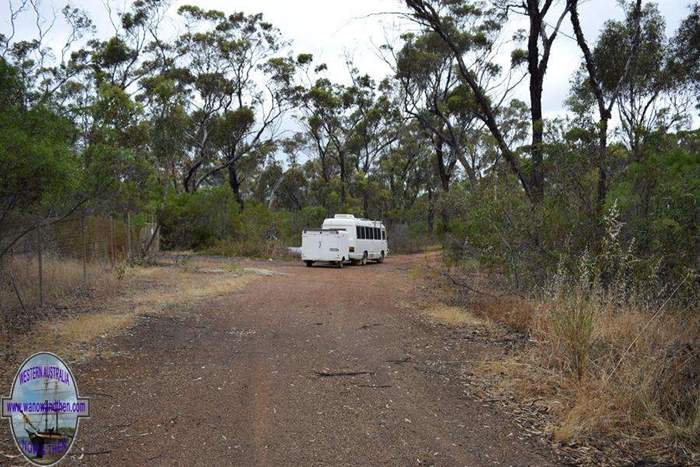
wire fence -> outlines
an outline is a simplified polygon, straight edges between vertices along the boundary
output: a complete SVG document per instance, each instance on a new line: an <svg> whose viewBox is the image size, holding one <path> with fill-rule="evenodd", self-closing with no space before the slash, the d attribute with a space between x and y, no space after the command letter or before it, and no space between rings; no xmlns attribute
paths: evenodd
<svg viewBox="0 0 700 467"><path fill-rule="evenodd" d="M126 214L122 216L81 215L58 221L26 217L13 223L10 230L20 232L32 225L43 224L21 238L0 260L0 304L6 324L8 317L20 317L37 308L44 308L62 304L68 298L86 287L90 287L107 274L113 274L130 261L159 250L159 239L155 219L151 216ZM5 239L13 238L13 235L4 235Z"/></svg>

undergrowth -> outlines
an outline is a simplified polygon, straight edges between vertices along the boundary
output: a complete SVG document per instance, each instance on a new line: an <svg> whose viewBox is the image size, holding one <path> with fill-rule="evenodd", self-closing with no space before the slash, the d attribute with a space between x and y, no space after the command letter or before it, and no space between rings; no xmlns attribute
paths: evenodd
<svg viewBox="0 0 700 467"><path fill-rule="evenodd" d="M513 380L528 380L530 384L508 385L520 388L520 399L547 398L562 406L556 411L556 425L550 428L553 440L564 442L593 442L615 440L618 446L625 446L638 457L674 462L686 462L697 457L700 450L700 320L697 296L693 291L698 279L693 271L688 271L684 279L674 284L663 284L657 274L661 260L636 257L634 242L623 245L619 236L621 224L614 205L605 220L605 238L596 253L586 252L562 265L556 275L549 280L541 292L526 298L504 294L487 287L488 280L474 281L475 274L462 271L462 281L472 284L469 293L455 294L474 312L528 335L528 343L521 348L515 363L499 365L498 372Z"/></svg>

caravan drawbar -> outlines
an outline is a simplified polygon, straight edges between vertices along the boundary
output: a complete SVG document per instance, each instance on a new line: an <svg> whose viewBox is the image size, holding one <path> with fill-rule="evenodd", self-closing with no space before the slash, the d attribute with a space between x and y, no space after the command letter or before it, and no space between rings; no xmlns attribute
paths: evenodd
<svg viewBox="0 0 700 467"><path fill-rule="evenodd" d="M358 218L351 214L337 214L332 218L325 219L321 229L305 229L302 235L302 259L308 266L312 266L314 262L332 262L341 268L346 261L363 265L372 260L382 263L389 253L386 229L381 221Z"/></svg>

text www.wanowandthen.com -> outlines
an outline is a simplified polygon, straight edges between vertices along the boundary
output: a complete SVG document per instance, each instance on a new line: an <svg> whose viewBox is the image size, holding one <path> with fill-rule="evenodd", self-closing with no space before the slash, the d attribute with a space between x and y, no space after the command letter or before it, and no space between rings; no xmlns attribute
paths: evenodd
<svg viewBox="0 0 700 467"><path fill-rule="evenodd" d="M54 412L68 414L84 414L87 410L87 401L71 401L53 400L55 401L31 402L26 402L6 401L5 406L5 414L22 413L41 413Z"/></svg>

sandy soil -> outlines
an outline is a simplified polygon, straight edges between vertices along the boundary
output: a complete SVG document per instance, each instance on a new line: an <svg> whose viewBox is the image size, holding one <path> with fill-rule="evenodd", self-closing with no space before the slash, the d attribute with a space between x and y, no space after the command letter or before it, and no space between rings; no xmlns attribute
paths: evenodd
<svg viewBox="0 0 700 467"><path fill-rule="evenodd" d="M482 341L462 339L473 323L459 321L459 327L429 324L420 299L420 281L413 267L425 258L418 256L396 256L379 265L307 268L300 262L243 261L230 268L228 259L189 272L184 283L173 283L156 310L139 296L154 296L161 282L180 267L173 265L141 278L142 284L128 288L120 300L133 308L130 327L97 338L87 358L72 365L82 396L92 396L90 419L84 420L67 464L134 465L546 465L558 462L544 445L525 435L509 416L470 395L452 367L495 351ZM2 421L2 451L10 454L8 422ZM234 287L230 274L247 278Z"/></svg>

